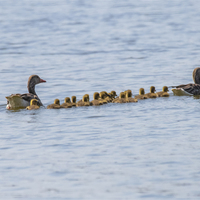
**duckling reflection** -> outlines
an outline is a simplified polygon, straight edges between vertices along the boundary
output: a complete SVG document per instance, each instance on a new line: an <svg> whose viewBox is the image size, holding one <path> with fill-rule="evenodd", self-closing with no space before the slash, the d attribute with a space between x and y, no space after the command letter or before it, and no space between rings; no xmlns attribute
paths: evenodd
<svg viewBox="0 0 200 200"><path fill-rule="evenodd" d="M40 108L40 104L37 99L32 99L30 103L30 106L27 106L26 109L28 110L32 110L39 109Z"/></svg>
<svg viewBox="0 0 200 200"><path fill-rule="evenodd" d="M150 93L145 94L146 97L149 98L156 98L157 96L154 92L156 91L154 86L151 86L150 89Z"/></svg>
<svg viewBox="0 0 200 200"><path fill-rule="evenodd" d="M161 92L158 92L156 93L157 97L169 97L169 95L168 91L169 91L167 86L163 86L163 88Z"/></svg>
<svg viewBox="0 0 200 200"><path fill-rule="evenodd" d="M139 101L135 98L132 98L132 91L131 90L127 90L124 92L126 96L126 100L127 104L129 102L137 102Z"/></svg>
<svg viewBox="0 0 200 200"><path fill-rule="evenodd" d="M64 108L71 108L72 106L71 102L69 97L66 97L63 104L59 107Z"/></svg>
<svg viewBox="0 0 200 200"><path fill-rule="evenodd" d="M124 92L121 92L118 98L114 99L113 102L114 103L126 103L125 94Z"/></svg>
<svg viewBox="0 0 200 200"><path fill-rule="evenodd" d="M96 106L100 105L104 105L103 104L99 99L99 93L97 92L96 91L93 95L93 99L95 99L91 101L92 105Z"/></svg>
<svg viewBox="0 0 200 200"><path fill-rule="evenodd" d="M145 92L144 88L140 88L139 91L139 95L136 95L135 98L138 99L147 99L146 95L145 97Z"/></svg>
<svg viewBox="0 0 200 200"><path fill-rule="evenodd" d="M53 104L48 105L47 108L48 109L60 109L60 100L59 99L55 99Z"/></svg>

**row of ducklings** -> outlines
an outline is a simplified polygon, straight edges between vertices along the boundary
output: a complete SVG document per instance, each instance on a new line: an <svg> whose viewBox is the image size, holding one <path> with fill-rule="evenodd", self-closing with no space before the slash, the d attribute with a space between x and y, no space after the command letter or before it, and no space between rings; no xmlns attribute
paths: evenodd
<svg viewBox="0 0 200 200"><path fill-rule="evenodd" d="M127 90L123 92L120 93L119 97L117 97L117 95L115 91L110 91L112 92L108 93L105 91L99 92L101 93L95 92L93 95L93 99L90 103L89 99L89 95L85 94L81 100L77 102L76 101L76 96L72 96L71 99L68 97L65 98L64 103L60 105L60 101L59 99L55 99L53 104L48 105L46 109L52 109L69 108L73 107L90 106L96 106L106 104L110 102L115 103L123 103L138 102L138 99L144 99L160 97L169 97L168 88L167 86L163 86L163 88L161 92L154 93L156 91L154 86L150 86L150 93L145 94L145 92L144 88L140 88L139 91L139 95L136 95L133 99L132 95L132 91L131 90ZM31 105L26 108L29 110L35 109L39 109L39 105L37 100L36 99L32 99L30 104Z"/></svg>

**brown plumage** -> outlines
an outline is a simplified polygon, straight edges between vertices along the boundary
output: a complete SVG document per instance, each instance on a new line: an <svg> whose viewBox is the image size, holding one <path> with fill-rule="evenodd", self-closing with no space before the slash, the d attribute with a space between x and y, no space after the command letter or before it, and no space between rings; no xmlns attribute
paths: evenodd
<svg viewBox="0 0 200 200"><path fill-rule="evenodd" d="M169 97L169 95L168 91L169 91L167 86L163 86L163 88L161 92L158 92L156 93L157 97Z"/></svg>
<svg viewBox="0 0 200 200"><path fill-rule="evenodd" d="M132 91L131 90L127 90L124 92L126 96L125 95L126 98L126 102L128 103L133 102L137 102L139 101L135 98L132 98Z"/></svg>
<svg viewBox="0 0 200 200"><path fill-rule="evenodd" d="M66 97L63 104L59 107L64 108L71 108L72 106L71 102L69 97Z"/></svg>
<svg viewBox="0 0 200 200"><path fill-rule="evenodd" d="M194 84L190 83L188 84L184 84L176 86L171 86L173 89L172 90L175 95L200 95L200 68L198 67L193 70L193 78Z"/></svg>
<svg viewBox="0 0 200 200"><path fill-rule="evenodd" d="M138 99L147 99L146 95L145 97L145 92L144 88L140 88L139 91L139 95L136 95L135 98Z"/></svg>
<svg viewBox="0 0 200 200"><path fill-rule="evenodd" d="M90 106L91 104L91 102L89 102L89 95L87 94L85 94L82 99L82 101L77 102L76 106L78 107L85 106Z"/></svg>
<svg viewBox="0 0 200 200"><path fill-rule="evenodd" d="M104 105L103 104L99 99L99 93L97 92L96 91L93 95L93 99L95 99L91 101L92 105L96 106L100 105Z"/></svg>
<svg viewBox="0 0 200 200"><path fill-rule="evenodd" d="M30 103L30 106L27 106L26 109L29 110L33 110L41 108L40 107L40 105L37 99L32 99Z"/></svg>
<svg viewBox="0 0 200 200"><path fill-rule="evenodd" d="M111 102L116 103L126 103L125 94L124 92L121 92L118 98L115 99Z"/></svg>
<svg viewBox="0 0 200 200"><path fill-rule="evenodd" d="M76 96L72 96L71 99L72 106L76 106Z"/></svg>
<svg viewBox="0 0 200 200"><path fill-rule="evenodd" d="M150 89L150 93L145 94L146 97L149 98L156 98L157 96L154 92L156 91L154 86L151 86Z"/></svg>
<svg viewBox="0 0 200 200"><path fill-rule="evenodd" d="M60 109L60 100L59 99L55 99L53 104L48 105L47 108L48 109Z"/></svg>
<svg viewBox="0 0 200 200"><path fill-rule="evenodd" d="M33 99L37 99L40 106L44 106L43 105L41 101L37 95L35 91L35 85L46 81L42 79L37 75L31 75L28 80L27 88L29 93L21 94L13 94L11 95L6 97L7 101L7 105L6 108L8 109L12 109L25 108L30 105L30 101Z"/></svg>

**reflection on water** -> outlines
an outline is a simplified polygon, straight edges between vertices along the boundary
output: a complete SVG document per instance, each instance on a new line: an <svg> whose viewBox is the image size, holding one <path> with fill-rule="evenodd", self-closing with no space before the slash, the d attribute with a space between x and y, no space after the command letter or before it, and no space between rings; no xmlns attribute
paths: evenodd
<svg viewBox="0 0 200 200"><path fill-rule="evenodd" d="M57 97L63 102L65 97L76 95L79 101L86 92L92 97L94 92L117 90L117 94L130 88L135 96L142 86L148 92L151 85L155 86L157 91L161 91L164 85L170 86L193 82L192 77L193 68L199 67L199 3L175 1L171 2L157 1L101 1L90 2L76 1L56 1L52 0L31 2L19 1L6 1L0 8L1 18L0 31L0 68L1 76L0 87L1 135L0 172L2 180L0 191L2 199L24 198L43 199L139 199L143 198L156 199L169 199L176 198L195 199L200 195L199 158L199 121L200 101L198 96L174 96L170 91L170 97L142 100L137 103L117 104L109 104L95 107L48 110L44 108L30 111L25 110L9 111L5 109L6 105L5 97L13 93L26 93L28 77L33 74L37 74L48 82L36 86L36 91L45 106L52 103Z"/></svg>

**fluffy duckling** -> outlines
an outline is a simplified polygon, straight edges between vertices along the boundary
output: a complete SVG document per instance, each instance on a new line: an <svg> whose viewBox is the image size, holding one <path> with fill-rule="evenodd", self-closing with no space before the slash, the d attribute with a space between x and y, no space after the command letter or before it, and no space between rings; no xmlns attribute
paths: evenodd
<svg viewBox="0 0 200 200"><path fill-rule="evenodd" d="M120 97L115 99L111 102L116 103L126 103L125 94L124 92L121 92L119 96Z"/></svg>
<svg viewBox="0 0 200 200"><path fill-rule="evenodd" d="M72 106L71 102L69 97L66 97L63 104L59 107L64 108L71 108Z"/></svg>
<svg viewBox="0 0 200 200"><path fill-rule="evenodd" d="M76 96L72 96L71 99L72 106L76 106Z"/></svg>
<svg viewBox="0 0 200 200"><path fill-rule="evenodd" d="M108 93L111 97L112 100L116 98L117 94L116 95L116 91L110 91L112 92Z"/></svg>
<svg viewBox="0 0 200 200"><path fill-rule="evenodd" d="M107 104L108 102L106 99L107 96L105 92L103 91L99 93L100 98L99 99L103 104Z"/></svg>
<svg viewBox="0 0 200 200"><path fill-rule="evenodd" d="M79 101L76 105L77 107L86 106L90 106L91 104L91 102L89 102L89 95L87 94L85 94L82 99L82 101Z"/></svg>
<svg viewBox="0 0 200 200"><path fill-rule="evenodd" d="M60 107L60 100L59 99L55 99L53 104L48 105L47 108L48 109L59 109Z"/></svg>
<svg viewBox="0 0 200 200"><path fill-rule="evenodd" d="M130 90L128 90L124 92L126 96L126 102L137 102L139 101L135 98L132 98L132 91Z"/></svg>
<svg viewBox="0 0 200 200"><path fill-rule="evenodd" d="M149 98L156 98L157 96L154 92L156 91L154 86L151 86L150 89L150 93L145 94L146 97Z"/></svg>
<svg viewBox="0 0 200 200"><path fill-rule="evenodd" d="M163 86L163 88L161 92L158 92L156 93L157 97L169 97L169 95L168 91L169 91L167 86Z"/></svg>
<svg viewBox="0 0 200 200"><path fill-rule="evenodd" d="M138 99L147 99L146 95L145 97L145 92L144 88L140 88L139 91L139 95L136 95L135 98Z"/></svg>
<svg viewBox="0 0 200 200"><path fill-rule="evenodd" d="M41 108L40 107L40 105L37 99L32 99L30 103L30 106L27 106L26 109L29 110L33 110Z"/></svg>
<svg viewBox="0 0 200 200"><path fill-rule="evenodd" d="M103 102L99 100L99 93L97 92L96 91L93 95L93 99L95 99L91 101L92 105L96 106L99 105L103 105Z"/></svg>

